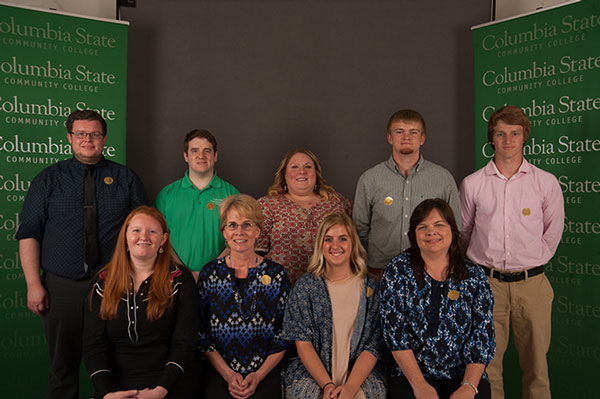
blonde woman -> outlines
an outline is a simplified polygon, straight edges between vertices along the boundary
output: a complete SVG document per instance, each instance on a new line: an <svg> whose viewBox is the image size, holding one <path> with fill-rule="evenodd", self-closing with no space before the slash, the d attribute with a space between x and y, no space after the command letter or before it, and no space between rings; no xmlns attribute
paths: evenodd
<svg viewBox="0 0 600 399"><path fill-rule="evenodd" d="M284 338L295 342L299 357L293 360L284 373L287 398L337 398L341 399L366 398L384 398L386 394L384 374L381 369L382 339L378 321L378 282L366 274L365 252L359 241L354 224L347 214L332 214L325 218L317 233L315 248L308 267L308 272L298 280L292 291L284 319Z"/></svg>

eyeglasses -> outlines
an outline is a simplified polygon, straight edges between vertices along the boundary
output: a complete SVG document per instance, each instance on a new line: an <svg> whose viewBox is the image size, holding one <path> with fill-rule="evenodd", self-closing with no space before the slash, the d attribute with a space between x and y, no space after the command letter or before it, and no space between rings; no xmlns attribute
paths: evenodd
<svg viewBox="0 0 600 399"><path fill-rule="evenodd" d="M102 132L70 132L70 134L80 139L84 139L85 138L90 137L94 139L98 139L104 136Z"/></svg>
<svg viewBox="0 0 600 399"><path fill-rule="evenodd" d="M240 227L245 231L249 230L256 226L256 224L248 222L245 222L241 224L239 224L235 222L230 222L225 225L225 229L232 231L237 230L239 226Z"/></svg>

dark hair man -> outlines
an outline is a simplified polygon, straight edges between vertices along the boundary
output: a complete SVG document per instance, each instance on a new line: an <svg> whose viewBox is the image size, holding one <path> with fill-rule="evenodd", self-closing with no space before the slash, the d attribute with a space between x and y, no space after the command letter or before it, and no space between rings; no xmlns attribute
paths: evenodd
<svg viewBox="0 0 600 399"><path fill-rule="evenodd" d="M216 139L208 130L197 129L190 132L185 136L183 157L188 166L184 177L172 183L161 190L156 199L156 206L165 216L170 231L172 244L179 258L194 274L196 278L204 265L218 256L225 248L224 238L219 228L220 224L218 210L220 204L223 199L232 194L239 194L238 190L230 184L218 177L215 171L215 165L218 156Z"/></svg>

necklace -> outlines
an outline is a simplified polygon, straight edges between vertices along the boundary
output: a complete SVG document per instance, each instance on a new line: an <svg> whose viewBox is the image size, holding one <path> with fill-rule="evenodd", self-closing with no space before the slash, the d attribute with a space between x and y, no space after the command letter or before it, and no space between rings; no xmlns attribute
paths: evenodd
<svg viewBox="0 0 600 399"><path fill-rule="evenodd" d="M250 320L253 316L255 312L256 308L256 300L258 289L258 281L262 278L262 274L259 270L255 270L255 275L253 279L249 282L248 288L252 288L252 298L250 308L247 315L243 310L243 298L238 289L237 285L233 280L232 273L228 273L228 277L234 294L234 299L236 303L238 309L238 313L241 318L245 321ZM256 262L258 262L258 258L256 258ZM250 273L250 270L247 271ZM247 295L244 295L245 298ZM245 292L242 294L246 294Z"/></svg>
<svg viewBox="0 0 600 399"><path fill-rule="evenodd" d="M325 279L331 283L337 283L346 281L355 276L351 273L350 273L345 276L340 278L333 279L329 278L327 278Z"/></svg>

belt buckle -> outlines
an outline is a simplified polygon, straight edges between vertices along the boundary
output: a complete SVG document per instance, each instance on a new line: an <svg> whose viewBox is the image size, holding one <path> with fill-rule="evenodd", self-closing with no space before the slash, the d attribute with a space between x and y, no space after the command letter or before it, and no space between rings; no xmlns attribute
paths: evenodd
<svg viewBox="0 0 600 399"><path fill-rule="evenodd" d="M520 271L516 272L500 272L500 280L506 282L514 282L523 280L526 276L525 271Z"/></svg>

